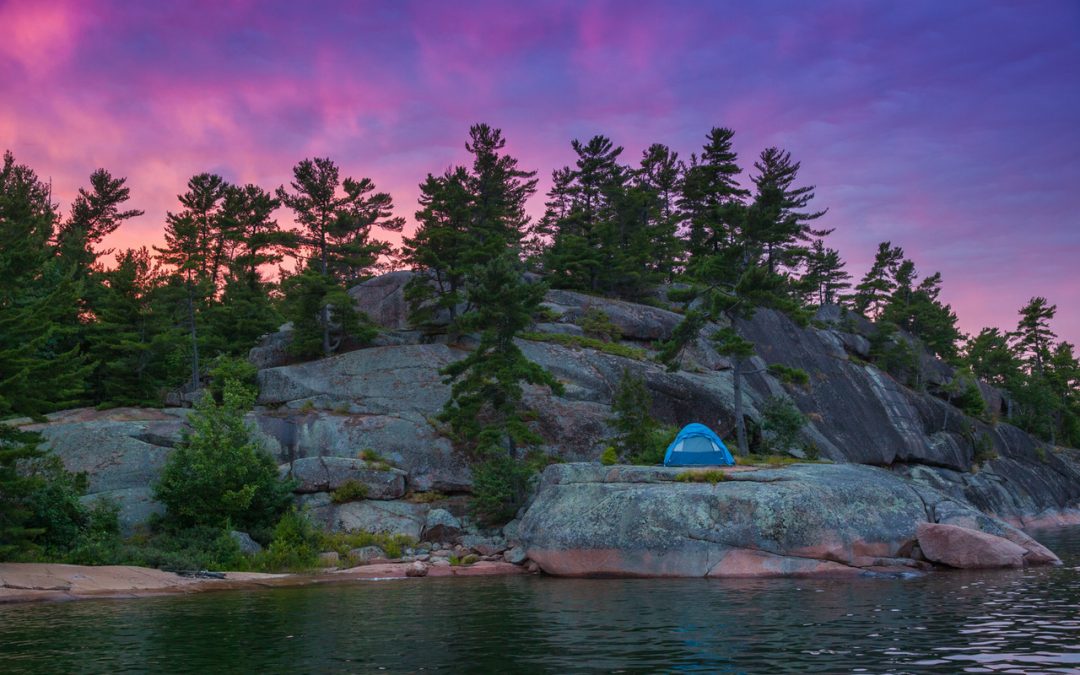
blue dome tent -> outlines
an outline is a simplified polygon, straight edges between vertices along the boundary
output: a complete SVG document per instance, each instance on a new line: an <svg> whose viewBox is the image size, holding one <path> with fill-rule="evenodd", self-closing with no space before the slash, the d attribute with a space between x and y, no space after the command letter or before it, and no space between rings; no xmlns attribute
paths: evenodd
<svg viewBox="0 0 1080 675"><path fill-rule="evenodd" d="M689 466L734 465L734 459L720 438L710 429L704 425L697 423L691 423L684 427L668 447L665 454L664 461L664 466Z"/></svg>

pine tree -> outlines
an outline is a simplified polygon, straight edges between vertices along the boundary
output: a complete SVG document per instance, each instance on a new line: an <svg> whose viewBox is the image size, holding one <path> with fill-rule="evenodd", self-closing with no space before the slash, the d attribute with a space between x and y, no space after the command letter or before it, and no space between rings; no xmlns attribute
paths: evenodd
<svg viewBox="0 0 1080 675"><path fill-rule="evenodd" d="M228 247L234 236L231 232L232 223L226 216L224 209L225 197L232 188L218 175L203 173L192 177L187 183L188 191L177 196L183 208L179 213L167 213L164 235L166 247L153 247L158 254L158 261L172 270L171 287L178 290L176 300L183 305L177 308L178 325L184 325L188 335L187 352L191 390L198 391L201 381L200 352L200 327L206 307L214 298L218 289L218 279L227 260ZM171 294L163 294L162 300Z"/></svg>
<svg viewBox="0 0 1080 675"><path fill-rule="evenodd" d="M95 365L94 375L91 379L93 399L100 405L141 405L159 403L159 390L166 383L154 365L160 366L160 355L153 350L155 337L169 328L154 314L152 302L156 281L149 252L144 248L123 250L117 257L115 268L100 272L102 288L95 312L96 318L88 333L88 352Z"/></svg>
<svg viewBox="0 0 1080 675"><path fill-rule="evenodd" d="M691 262L719 254L722 249L731 247L741 235L740 229L744 223L744 204L750 193L739 185L738 178L742 171L737 162L737 156L732 146L733 130L715 126L709 133L700 158L693 154L684 174L679 204L688 219L688 246Z"/></svg>
<svg viewBox="0 0 1080 675"><path fill-rule="evenodd" d="M842 292L851 287L851 275L843 269L845 265L837 250L825 247L822 239L815 239L806 260L806 270L802 277L801 281L809 293L809 300L819 305L838 304L843 300Z"/></svg>
<svg viewBox="0 0 1080 675"><path fill-rule="evenodd" d="M857 311L871 318L875 317L881 312L896 288L895 277L897 269L904 258L903 248L897 247L892 247L891 242L886 241L879 244L873 265L857 286L853 301L854 306Z"/></svg>
<svg viewBox="0 0 1080 675"><path fill-rule="evenodd" d="M8 560L12 555L20 552L43 532L32 527L29 522L34 514L28 502L30 497L40 486L40 479L19 469L25 463L41 457L45 454L38 446L42 441L41 433L24 431L0 422L0 560Z"/></svg>
<svg viewBox="0 0 1080 675"><path fill-rule="evenodd" d="M1021 318L1014 336L1015 349L1024 357L1033 373L1041 376L1051 352L1051 346L1056 338L1048 323L1054 318L1057 309L1056 305L1049 305L1045 297L1034 297L1019 311Z"/></svg>
<svg viewBox="0 0 1080 675"><path fill-rule="evenodd" d="M440 312L448 313L451 325L462 312L470 311L467 288L479 267L508 252L520 257L523 239L531 222L525 210L526 201L535 191L535 173L518 169L518 159L503 153L506 142L500 131L482 123L470 127L470 140L464 146L473 156L472 167L454 167L438 178L429 174L421 185L420 210L415 214L419 225L413 237L403 239L403 258L418 273L405 289L411 308L411 321L417 325L426 325Z"/></svg>
<svg viewBox="0 0 1080 675"><path fill-rule="evenodd" d="M645 215L650 258L646 263L653 276L660 280L673 281L676 269L684 263L684 246L678 235L684 217L678 205L679 190L684 167L677 153L662 144L654 144L644 151L640 167L634 178L635 186L646 196L641 207Z"/></svg>
<svg viewBox="0 0 1080 675"><path fill-rule="evenodd" d="M1010 390L1016 387L1021 376L1019 359L1009 343L1009 336L1001 332L996 328L983 328L978 334L968 339L964 347L964 361L971 369L975 376L992 385Z"/></svg>
<svg viewBox="0 0 1080 675"><path fill-rule="evenodd" d="M643 378L626 369L623 373L615 392L612 403L613 418L608 422L617 433L613 444L620 458L632 461L647 457L654 443L654 435L658 427L656 420L649 414L652 400Z"/></svg>
<svg viewBox="0 0 1080 675"><path fill-rule="evenodd" d="M469 181L467 171L462 167L456 167L438 178L429 174L421 185L420 208L414 216L419 224L413 237L403 239L403 258L417 274L407 286L405 292L411 308L410 319L415 326L426 326L439 312L446 312L452 324L458 318L459 306L466 302L466 282L470 275L481 262L470 227L472 198L468 185ZM464 306L461 311L468 311L470 307Z"/></svg>
<svg viewBox="0 0 1080 675"><path fill-rule="evenodd" d="M29 167L15 163L13 155L8 151L0 168L0 418L13 414L39 415L45 412L75 405L81 399L90 367L80 353L79 345L70 340L70 322L78 303L77 285L58 268L50 244L57 219L56 208L50 199L50 187L40 181Z"/></svg>
<svg viewBox="0 0 1080 675"><path fill-rule="evenodd" d="M549 274L553 284L559 287L599 292L612 291L617 277L612 271L621 266L619 234L623 232L618 212L630 172L618 161L623 150L606 137L596 136L586 143L576 140L571 144L578 157L574 169L566 168L555 174L556 180L548 199L555 206L545 213L543 229L551 236L551 244L545 253L544 268Z"/></svg>
<svg viewBox="0 0 1080 675"><path fill-rule="evenodd" d="M244 416L254 403L254 393L236 381L225 383L222 403L218 405L208 391L201 397L188 421L192 428L186 431L178 448L170 457L154 490L156 498L166 506L165 522L170 525L184 527L206 525L217 527L257 528L271 526L290 504L293 485L280 479L275 461L269 453L258 444Z"/></svg>
<svg viewBox="0 0 1080 675"><path fill-rule="evenodd" d="M391 250L387 243L370 238L372 226L399 232L405 223L402 218L392 216L392 199L389 194L376 192L374 183L369 179L340 178L339 167L328 158L304 159L295 166L291 192L280 186L277 191L277 198L295 213L297 221L303 228L299 241L306 260L302 273L293 277L289 289L303 298L287 298L287 306L302 313L289 315L298 331L310 330L313 322L321 334L321 354L330 357L348 334L349 317L343 315L345 288L366 278L379 257ZM319 307L315 314L309 314L313 307Z"/></svg>
<svg viewBox="0 0 1080 675"><path fill-rule="evenodd" d="M556 392L561 392L561 386L546 370L527 359L513 339L532 322L532 317L547 290L543 284L528 284L522 280L522 265L511 254L504 254L478 270L476 282L469 290L470 301L476 309L459 319L463 330L480 332L480 343L467 357L448 366L442 371L452 385L451 396L439 418L448 423L459 446L480 457L501 454L517 457L519 447L536 443L540 439L525 425L521 383L546 385Z"/></svg>
<svg viewBox="0 0 1080 675"><path fill-rule="evenodd" d="M774 147L763 150L754 166L758 174L751 179L755 186L754 198L747 215L747 239L764 249L765 265L769 271L775 273L784 268L795 269L808 253L806 246L813 238L827 236L832 230L813 230L809 224L824 215L827 211L806 211L814 195L814 186L793 187L801 164L791 160L790 153Z"/></svg>

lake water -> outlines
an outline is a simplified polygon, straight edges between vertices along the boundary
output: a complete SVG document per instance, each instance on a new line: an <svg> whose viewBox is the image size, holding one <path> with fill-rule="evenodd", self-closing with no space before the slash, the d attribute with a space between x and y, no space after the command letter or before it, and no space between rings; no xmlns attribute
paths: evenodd
<svg viewBox="0 0 1080 675"><path fill-rule="evenodd" d="M981 573L939 573L911 579L782 580L570 580L539 577L407 580L245 592L226 592L132 600L107 600L0 607L0 672L246 672L275 673L405 671L484 672L652 671L757 672L1080 672L1080 531L1080 527L1035 533L1064 559L1065 567Z"/></svg>

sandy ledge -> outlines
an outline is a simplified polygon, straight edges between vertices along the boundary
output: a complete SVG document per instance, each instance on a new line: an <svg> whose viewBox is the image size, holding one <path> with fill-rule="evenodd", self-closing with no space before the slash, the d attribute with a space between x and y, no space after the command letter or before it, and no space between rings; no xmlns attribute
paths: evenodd
<svg viewBox="0 0 1080 675"><path fill-rule="evenodd" d="M104 598L132 598L211 591L298 586L378 579L403 579L407 577L406 571L414 563L383 563L318 573L292 574L273 574L238 572L227 572L224 579L191 578L160 570L133 566L87 566L45 563L0 563L0 604L42 601L59 601ZM426 577L483 576L529 574L523 567L503 562L481 561L469 566L453 567L428 566Z"/></svg>

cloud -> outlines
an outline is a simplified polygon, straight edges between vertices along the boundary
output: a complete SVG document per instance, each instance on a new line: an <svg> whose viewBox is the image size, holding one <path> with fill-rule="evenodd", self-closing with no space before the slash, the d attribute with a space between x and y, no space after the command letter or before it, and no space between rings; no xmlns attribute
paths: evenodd
<svg viewBox="0 0 1080 675"><path fill-rule="evenodd" d="M732 126L744 168L767 145L781 145L802 162L801 181L817 186L817 204L830 207L825 224L856 275L863 273L881 239L903 246L924 272L940 271L965 331L987 324L1013 326L1015 310L1031 295L1044 294L1060 305L1058 331L1080 341L1079 219L1073 194L1080 181L1080 79L1080 6L1068 1L960 3L772 2L767 7L682 1L510 4L499 2L320 3L312 6L277 1L185 4L8 0L0 6L0 143L53 181L56 195L66 204L98 165L130 178L134 204L148 213L113 236L115 247L159 242L161 224L189 175L207 170L270 188L288 181L292 165L307 155L332 156L348 175L369 176L396 198L398 213L412 216L422 176L467 160L464 145L468 125L482 120L503 128L522 166L539 170L542 191L553 168L573 162L569 140L603 133L625 147L628 162L652 142L665 142L685 156L698 149L711 126ZM542 193L529 206L535 215L544 207Z"/></svg>

